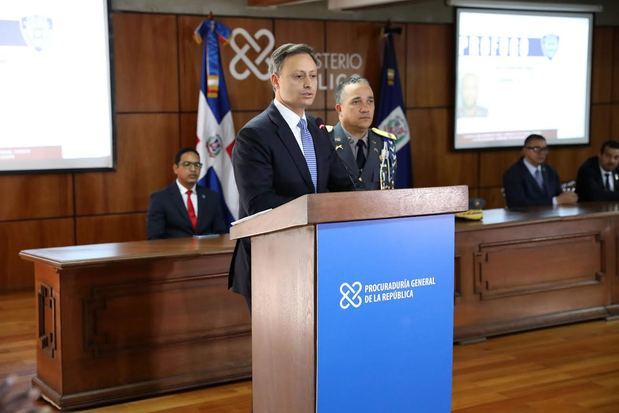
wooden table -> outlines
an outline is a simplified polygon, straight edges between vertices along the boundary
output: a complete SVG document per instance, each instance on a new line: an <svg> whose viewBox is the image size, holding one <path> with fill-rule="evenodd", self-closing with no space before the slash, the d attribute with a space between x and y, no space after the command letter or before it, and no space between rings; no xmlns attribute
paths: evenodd
<svg viewBox="0 0 619 413"><path fill-rule="evenodd" d="M248 308L241 297L227 290L227 275L234 243L226 236L208 239L190 238L110 244L88 245L21 251L21 257L34 262L38 318L37 373L33 380L46 399L61 409L79 409L96 405L251 377L251 328Z"/></svg>
<svg viewBox="0 0 619 413"><path fill-rule="evenodd" d="M491 335L577 321L607 317L619 314L619 279L617 275L617 242L619 210L619 203L590 203L572 207L538 208L516 211L497 209L484 211L483 222L458 222L456 226L456 247L455 268L456 286L454 336L459 341L473 340Z"/></svg>
<svg viewBox="0 0 619 413"><path fill-rule="evenodd" d="M38 315L37 374L33 382L52 403L64 409L73 409L251 377L251 338L249 313L242 298L227 290L227 273L234 243L225 236L213 239L181 239L65 247L22 251L20 256L34 262ZM617 274L617 237L619 233L619 203L591 204L576 207L540 208L523 211L486 210L481 222L460 222L456 223L454 339L462 342L478 340L487 336L571 322L619 315L619 278Z"/></svg>

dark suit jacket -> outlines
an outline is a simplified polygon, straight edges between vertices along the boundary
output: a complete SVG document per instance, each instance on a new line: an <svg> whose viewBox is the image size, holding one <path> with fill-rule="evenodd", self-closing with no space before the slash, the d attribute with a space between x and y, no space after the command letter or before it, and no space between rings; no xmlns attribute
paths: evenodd
<svg viewBox="0 0 619 413"><path fill-rule="evenodd" d="M227 232L218 195L211 190L198 186L196 187L198 202L198 219L196 231L192 228L184 201L177 184L175 182L158 192L151 194L147 217L147 227L148 239L154 239L184 237L196 235L219 234Z"/></svg>
<svg viewBox="0 0 619 413"><path fill-rule="evenodd" d="M533 206L552 205L552 198L558 195L562 192L559 177L555 170L551 167L547 165L542 165L542 173L544 180L544 190L541 189L525 165L523 158L521 158L505 172L503 176L503 185L506 201L508 208L515 208Z"/></svg>
<svg viewBox="0 0 619 413"><path fill-rule="evenodd" d="M348 138L339 121L329 135L338 155L342 160L352 179L355 183L357 190L375 190L380 189L380 166L381 162L379 157L383 147L383 143L385 139L388 141L388 150L395 153L395 145L391 139L384 138L375 133L370 129L368 132L368 155L363 170L359 171L353 151L348 142Z"/></svg>
<svg viewBox="0 0 619 413"><path fill-rule="evenodd" d="M585 161L581 166L578 171L576 183L576 191L580 201L615 201L619 200L619 168L612 171L610 177L614 182L614 191L607 191L604 186L603 180L600 171L598 156L593 156Z"/></svg>
<svg viewBox="0 0 619 413"><path fill-rule="evenodd" d="M304 156L290 128L273 103L267 109L248 122L238 133L233 151L232 160L240 200L239 217L242 218L270 208L274 208L303 195L316 192ZM326 134L315 125L315 119L306 115L309 129L313 139L318 171L317 192L352 190L354 187L344 166L336 154ZM229 275L229 287L241 294L250 302L251 295L250 266L250 247L249 238L237 242Z"/></svg>

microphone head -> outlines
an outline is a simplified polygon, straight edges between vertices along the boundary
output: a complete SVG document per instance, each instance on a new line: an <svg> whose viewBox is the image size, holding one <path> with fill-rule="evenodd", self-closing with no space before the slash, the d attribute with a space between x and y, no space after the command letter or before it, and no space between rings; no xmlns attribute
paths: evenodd
<svg viewBox="0 0 619 413"><path fill-rule="evenodd" d="M325 129L325 126L324 122L321 118L317 117L316 119L315 117L315 122L316 126L320 129Z"/></svg>

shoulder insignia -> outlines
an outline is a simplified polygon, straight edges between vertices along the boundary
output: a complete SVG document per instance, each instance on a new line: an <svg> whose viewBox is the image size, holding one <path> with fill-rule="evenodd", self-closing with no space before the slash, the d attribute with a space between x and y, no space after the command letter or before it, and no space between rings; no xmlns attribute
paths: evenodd
<svg viewBox="0 0 619 413"><path fill-rule="evenodd" d="M334 127L331 125L325 125L325 128L328 133L331 133L333 131Z"/></svg>
<svg viewBox="0 0 619 413"><path fill-rule="evenodd" d="M397 140L397 137L392 133L381 130L377 128L372 128L371 130L376 134L380 136L388 138L393 140Z"/></svg>

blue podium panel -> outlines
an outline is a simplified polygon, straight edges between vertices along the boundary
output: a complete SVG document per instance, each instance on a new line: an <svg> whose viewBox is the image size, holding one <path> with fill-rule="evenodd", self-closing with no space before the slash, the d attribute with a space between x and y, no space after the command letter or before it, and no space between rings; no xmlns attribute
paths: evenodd
<svg viewBox="0 0 619 413"><path fill-rule="evenodd" d="M318 413L372 412L445 413L450 412L452 371L454 276L454 216L444 215L317 225L317 357L316 409Z"/></svg>

